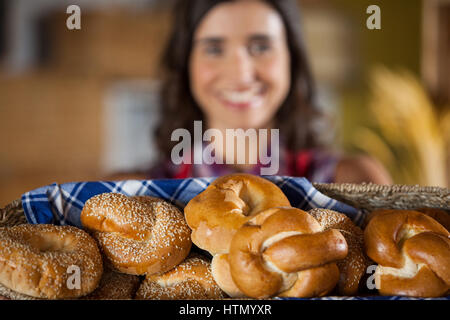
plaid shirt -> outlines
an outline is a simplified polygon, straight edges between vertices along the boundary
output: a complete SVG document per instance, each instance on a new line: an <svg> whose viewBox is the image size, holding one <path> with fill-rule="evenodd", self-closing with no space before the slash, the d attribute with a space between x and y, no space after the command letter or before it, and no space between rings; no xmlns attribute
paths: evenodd
<svg viewBox="0 0 450 320"><path fill-rule="evenodd" d="M313 182L329 183L334 182L336 166L340 158L339 154L335 152L321 149L307 149L295 153L284 150L280 153L280 158L278 175L283 176L304 177ZM167 178L172 179L183 179L193 177L214 177L236 172L242 172L260 175L260 169L265 166L259 163L251 166L239 171L235 166L227 164L192 164L186 163L179 165L174 165L170 160L155 166L150 171L150 178L155 179Z"/></svg>

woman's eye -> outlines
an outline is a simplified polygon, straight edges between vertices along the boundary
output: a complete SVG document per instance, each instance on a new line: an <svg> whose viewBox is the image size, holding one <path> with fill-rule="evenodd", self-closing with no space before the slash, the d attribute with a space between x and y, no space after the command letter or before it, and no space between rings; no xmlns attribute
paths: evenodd
<svg viewBox="0 0 450 320"><path fill-rule="evenodd" d="M221 46L220 45L212 44L210 45L205 46L204 51L207 55L212 56L218 56L222 54L223 52L223 50Z"/></svg>
<svg viewBox="0 0 450 320"><path fill-rule="evenodd" d="M254 42L249 44L248 50L251 55L257 56L262 54L270 50L271 47L269 43L265 42Z"/></svg>

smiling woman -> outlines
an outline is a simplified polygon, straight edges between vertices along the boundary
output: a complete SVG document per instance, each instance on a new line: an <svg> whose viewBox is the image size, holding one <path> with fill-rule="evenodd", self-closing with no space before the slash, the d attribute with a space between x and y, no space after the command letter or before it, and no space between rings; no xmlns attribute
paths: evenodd
<svg viewBox="0 0 450 320"><path fill-rule="evenodd" d="M174 25L162 61L165 76L163 80L161 119L155 133L161 161L145 177L156 178L184 178L192 176L217 176L233 172L259 173L261 164L230 162L230 158L236 157L235 144L224 144L213 137L209 140L214 146L214 157L228 160L212 164L199 164L192 161L194 149L202 146L192 144L192 151L182 157L191 159L181 164L171 161L171 153L176 143L172 138L173 131L180 128L188 130L194 137L194 121L201 121L206 129L215 129L224 137L228 129L242 129L243 135L250 129L279 130L280 140L264 145L257 143L257 148L250 148L251 143L243 146L247 159L257 158L261 148L268 152L276 148L279 153L279 175L304 176L315 182L363 182L390 183L390 178L382 167L373 159L363 156L347 158L331 147L333 142L329 139L333 124L328 116L316 105L315 88L302 40L298 8L294 0L229 0L225 1L196 0L192 1L177 1L175 7Z"/></svg>
<svg viewBox="0 0 450 320"><path fill-rule="evenodd" d="M290 87L290 58L286 40L285 29L280 15L267 4L259 1L245 1L224 3L213 8L205 18L201 21L194 34L194 42L190 60L190 79L192 94L205 115L208 126L222 130L226 128L258 128L268 126L279 108L286 98Z"/></svg>

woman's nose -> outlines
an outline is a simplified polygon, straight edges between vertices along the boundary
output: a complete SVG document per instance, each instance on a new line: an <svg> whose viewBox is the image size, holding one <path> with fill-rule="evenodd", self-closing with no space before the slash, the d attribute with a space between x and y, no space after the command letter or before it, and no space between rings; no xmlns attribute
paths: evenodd
<svg viewBox="0 0 450 320"><path fill-rule="evenodd" d="M227 77L227 79L235 85L244 85L253 81L255 74L255 70L253 62L251 58L246 49L240 48L233 51L230 55L224 68L224 72Z"/></svg>

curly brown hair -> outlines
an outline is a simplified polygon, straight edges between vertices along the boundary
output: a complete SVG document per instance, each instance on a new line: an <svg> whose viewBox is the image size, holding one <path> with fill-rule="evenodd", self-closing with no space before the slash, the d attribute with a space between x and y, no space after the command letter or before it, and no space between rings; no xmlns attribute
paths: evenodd
<svg viewBox="0 0 450 320"><path fill-rule="evenodd" d="M167 45L163 54L161 67L163 72L161 99L161 118L155 132L157 146L162 160L170 158L171 151L176 142L171 142L171 133L178 128L184 128L190 131L193 137L194 120L204 120L204 115L194 99L191 92L189 80L189 63L193 42L193 35L202 18L215 6L221 3L239 0L180 0L175 2L174 11L174 25ZM274 123L275 127L280 129L280 136L287 148L294 152L306 148L324 147L328 144L320 133L317 124L324 121L329 124L330 120L317 106L315 102L315 84L309 66L301 35L299 8L295 0L263 0L274 8L280 15L284 23L291 60L291 88L285 100L275 115Z"/></svg>

